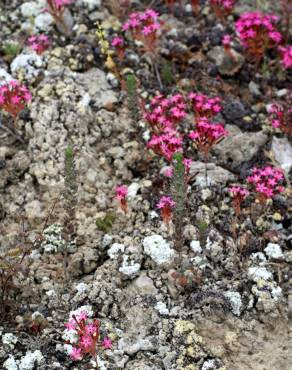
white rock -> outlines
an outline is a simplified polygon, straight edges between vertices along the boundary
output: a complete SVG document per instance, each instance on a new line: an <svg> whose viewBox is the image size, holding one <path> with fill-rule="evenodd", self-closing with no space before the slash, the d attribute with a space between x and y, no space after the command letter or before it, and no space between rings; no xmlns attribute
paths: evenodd
<svg viewBox="0 0 292 370"><path fill-rule="evenodd" d="M214 359L210 360L208 360L203 363L201 370L211 370L216 369L216 363Z"/></svg>
<svg viewBox="0 0 292 370"><path fill-rule="evenodd" d="M159 265L170 262L174 256L174 250L171 249L169 245L163 238L161 235L153 235L145 238L143 241L144 252L149 256Z"/></svg>
<svg viewBox="0 0 292 370"><path fill-rule="evenodd" d="M225 293L225 295L229 301L231 305L232 311L236 316L240 316L242 310L242 306L243 306L240 293L235 291L229 291Z"/></svg>
<svg viewBox="0 0 292 370"><path fill-rule="evenodd" d="M251 259L253 262L253 264L260 265L260 266L265 265L267 260L265 256L262 252L256 252L258 253L254 253L251 255Z"/></svg>
<svg viewBox="0 0 292 370"><path fill-rule="evenodd" d="M22 69L24 70L25 76L28 79L38 76L39 70L43 65L43 62L41 57L39 55L35 54L20 54L13 60L10 67L13 74L17 74L18 71Z"/></svg>
<svg viewBox="0 0 292 370"><path fill-rule="evenodd" d="M289 172L292 166L292 146L287 139L288 138L278 138L274 135L272 142L271 149L276 161L280 164L281 167L284 171Z"/></svg>
<svg viewBox="0 0 292 370"><path fill-rule="evenodd" d="M39 365L42 361L44 358L42 354L39 350L37 350L33 352L29 351L27 353L24 357L21 358L19 366L19 370L30 370L34 369L36 364Z"/></svg>
<svg viewBox="0 0 292 370"><path fill-rule="evenodd" d="M9 357L3 364L4 369L11 370L18 370L18 367L14 358L13 355L9 355Z"/></svg>
<svg viewBox="0 0 292 370"><path fill-rule="evenodd" d="M34 17L36 16L44 10L46 6L46 0L40 0L36 1L32 1L23 3L20 7L20 10L23 17L26 18Z"/></svg>
<svg viewBox="0 0 292 370"><path fill-rule="evenodd" d="M77 3L77 5L82 5L86 6L89 10L93 10L100 7L101 3L101 0L79 0Z"/></svg>
<svg viewBox="0 0 292 370"><path fill-rule="evenodd" d="M201 253L202 251L202 249L200 245L200 241L194 240L192 242L191 240L190 246L191 250L195 253Z"/></svg>
<svg viewBox="0 0 292 370"><path fill-rule="evenodd" d="M276 301L280 299L278 298L281 298L282 296L282 289L278 286L276 286L272 288L271 291L272 296Z"/></svg>
<svg viewBox="0 0 292 370"><path fill-rule="evenodd" d="M212 196L212 193L210 189L208 188L202 190L202 194L201 196L202 200L206 201L206 200Z"/></svg>
<svg viewBox="0 0 292 370"><path fill-rule="evenodd" d="M87 291L88 289L88 285L82 282L78 284L77 284L75 288L78 292L79 293L83 293Z"/></svg>
<svg viewBox="0 0 292 370"><path fill-rule="evenodd" d="M85 312L86 313L88 317L92 317L93 315L93 310L91 305L84 305L75 310L70 312L70 317L71 319L73 315L78 316L81 312Z"/></svg>
<svg viewBox="0 0 292 370"><path fill-rule="evenodd" d="M120 253L123 253L125 249L125 246L122 244L118 243L114 243L110 248L107 253L111 259L116 259Z"/></svg>
<svg viewBox="0 0 292 370"><path fill-rule="evenodd" d="M3 84L4 84L13 79L12 77L5 69L1 68L0 69L0 85Z"/></svg>
<svg viewBox="0 0 292 370"><path fill-rule="evenodd" d="M35 32L40 31L49 31L54 22L54 20L52 16L47 12L43 12L36 16L34 23L34 30Z"/></svg>
<svg viewBox="0 0 292 370"><path fill-rule="evenodd" d="M267 256L272 259L283 259L284 257L284 255L281 248L278 244L270 243L269 242L267 246L264 250Z"/></svg>
<svg viewBox="0 0 292 370"><path fill-rule="evenodd" d="M264 267L250 267L248 270L248 274L249 278L255 282L259 281L261 279L265 280L269 280L272 279L273 276L271 272L269 271Z"/></svg>
<svg viewBox="0 0 292 370"><path fill-rule="evenodd" d="M128 191L127 198L129 199L133 199L135 198L140 187L141 186L137 183L133 183L128 187Z"/></svg>
<svg viewBox="0 0 292 370"><path fill-rule="evenodd" d="M108 234L105 234L102 241L102 246L105 247L109 246L111 243L113 239L113 236Z"/></svg>
<svg viewBox="0 0 292 370"><path fill-rule="evenodd" d="M119 269L120 272L129 277L134 277L137 273L140 270L141 266L139 263L135 263L134 261L129 260L129 256L127 255L126 254L123 258L122 266Z"/></svg>
<svg viewBox="0 0 292 370"><path fill-rule="evenodd" d="M168 311L166 304L164 302L158 301L155 307L155 309L162 315L169 315L169 309Z"/></svg>
<svg viewBox="0 0 292 370"><path fill-rule="evenodd" d="M3 344L7 345L12 349L13 349L18 340L16 336L14 334L10 333L7 333L2 336L2 340Z"/></svg>

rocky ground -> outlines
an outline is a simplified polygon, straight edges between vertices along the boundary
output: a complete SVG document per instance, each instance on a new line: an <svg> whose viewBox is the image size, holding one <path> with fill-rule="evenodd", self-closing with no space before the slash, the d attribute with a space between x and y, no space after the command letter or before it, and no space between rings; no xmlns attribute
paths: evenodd
<svg viewBox="0 0 292 370"><path fill-rule="evenodd" d="M127 95L112 72L107 69L97 40L95 24L98 20L111 38L119 33L120 21L108 2L97 0L77 0L70 8L74 22L72 33L67 38L58 31L49 15L40 11L46 3L42 0L27 2L13 0L0 3L1 41L21 41L28 33L47 33L53 42L51 48L41 55L35 54L24 44L18 55L8 59L2 49L0 57L0 81L12 77L20 80L30 88L34 98L27 109L23 111L17 124L25 143L0 129L0 213L1 221L0 250L3 254L19 243L23 219L29 240L33 240L47 222L41 241L26 260L25 267L14 278L15 287L7 311L0 322L0 367L8 370L51 369L89 369L94 367L87 356L81 362L72 361L64 349L64 323L68 320L70 311L89 305L94 317L100 320L113 342L112 349L100 352L100 369L166 370L287 370L291 368L291 317L292 313L291 270L291 195L288 191L276 197L264 212L242 214L240 235L236 239L230 229L233 211L227 189L230 184L242 183L254 165L276 164L286 170L288 190L292 163L292 146L286 135L273 133L267 118L266 105L287 95L292 82L291 72L282 77L276 75L275 69L255 71L245 58L242 49L238 48L239 61L233 70L226 66L222 56L221 38L241 13L255 7L254 2L240 1L225 25L220 24L206 2L202 1L202 13L195 19L187 6L182 15L179 8L172 14L162 1L154 1L152 6L161 13L167 29L161 37L161 57L175 60L174 80L164 86L166 96L180 89L187 92L194 87L204 94L221 96L224 106L219 121L224 122L230 136L214 148L207 164L209 181L206 187L204 163L193 149L188 150L192 158L191 173L196 175L190 185L189 214L184 230L185 242L182 253L183 260L196 271L198 278L191 286L183 288L172 279L177 253L170 233L161 221L155 205L163 189L163 179L159 172L166 163L158 158L150 159L144 143L149 131L144 121L133 122L127 102ZM61 196L64 189L64 153L69 141L74 145L78 190L78 204L76 208L76 233L68 251L68 264L64 266L62 230L64 204ZM124 62L116 62L123 75L131 70L139 79L138 94L146 101L159 91L159 84L146 58L131 44ZM128 214L119 211L113 195L117 184L129 185ZM42 322L42 329L35 333L30 329L37 318ZM133 9L145 9L148 3L134 2ZM107 216L112 217L112 224L107 228L102 221ZM270 11L274 5L268 1L263 4ZM47 216L54 204L54 209L48 221ZM253 205L247 202L246 210ZM204 221L205 228L198 223Z"/></svg>

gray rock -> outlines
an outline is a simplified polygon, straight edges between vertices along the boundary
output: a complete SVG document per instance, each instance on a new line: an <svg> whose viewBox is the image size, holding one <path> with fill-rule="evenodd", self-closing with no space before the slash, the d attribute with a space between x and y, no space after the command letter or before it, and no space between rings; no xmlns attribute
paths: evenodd
<svg viewBox="0 0 292 370"><path fill-rule="evenodd" d="M131 284L128 289L132 292L139 295L145 295L143 294L152 295L156 295L158 291L155 287L152 279L148 277L146 271L142 271L139 277L134 280Z"/></svg>
<svg viewBox="0 0 292 370"><path fill-rule="evenodd" d="M223 110L223 114L227 119L231 121L235 121L244 117L247 113L247 111L242 103L238 100L232 100L226 104Z"/></svg>
<svg viewBox="0 0 292 370"><path fill-rule="evenodd" d="M226 128L229 133L228 137L226 138L214 148L214 151L219 158L224 164L229 165L236 167L247 161L251 160L266 143L268 139L266 135L262 131L253 133L251 134L247 132L243 133L240 129L235 126L227 125Z"/></svg>
<svg viewBox="0 0 292 370"><path fill-rule="evenodd" d="M233 49L231 49L232 57L225 52L224 48L220 46L216 46L207 53L207 57L214 63L215 63L219 70L220 74L229 76L233 76L240 70L243 65L245 60L243 56Z"/></svg>
<svg viewBox="0 0 292 370"><path fill-rule="evenodd" d="M221 167L217 166L213 163L207 163L207 177L208 186L213 185L226 185L227 182L235 181L235 176L230 172L226 170ZM205 163L197 161L191 163L190 170L191 175L197 174L195 178L195 185L201 188L205 188L207 186L206 182L205 171Z"/></svg>
<svg viewBox="0 0 292 370"><path fill-rule="evenodd" d="M280 165L282 169L288 173L290 170L292 166L292 146L290 142L289 142L287 138L278 138L274 135L273 138L271 148L273 154L275 159Z"/></svg>

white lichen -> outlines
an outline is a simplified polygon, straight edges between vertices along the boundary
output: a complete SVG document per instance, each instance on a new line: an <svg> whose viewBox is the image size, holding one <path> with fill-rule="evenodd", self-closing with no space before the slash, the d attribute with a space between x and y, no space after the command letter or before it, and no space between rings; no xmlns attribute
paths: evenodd
<svg viewBox="0 0 292 370"><path fill-rule="evenodd" d="M137 274L141 267L142 266L138 263L134 263L136 262L129 260L129 256L127 255L126 254L123 258L122 266L119 269L120 272L129 277L133 277Z"/></svg>
<svg viewBox="0 0 292 370"><path fill-rule="evenodd" d="M202 249L200 245L200 241L194 240L192 242L191 240L190 247L193 252L198 254L202 252Z"/></svg>
<svg viewBox="0 0 292 370"><path fill-rule="evenodd" d="M10 333L7 333L2 336L2 342L3 344L8 346L12 349L14 348L16 343L17 343L18 339L14 334Z"/></svg>
<svg viewBox="0 0 292 370"><path fill-rule="evenodd" d="M155 308L160 314L161 315L169 315L169 311L165 303L160 301L156 304Z"/></svg>
<svg viewBox="0 0 292 370"><path fill-rule="evenodd" d="M107 253L111 259L117 259L120 254L124 252L125 248L126 247L122 244L118 243L113 243L111 247L109 249Z"/></svg>
<svg viewBox="0 0 292 370"><path fill-rule="evenodd" d="M158 234L146 237L143 241L144 252L149 256L159 265L161 265L165 263L168 263L173 259L174 255L174 250L171 249L168 243L164 240L162 236Z"/></svg>
<svg viewBox="0 0 292 370"><path fill-rule="evenodd" d="M264 267L250 267L248 270L248 276L252 281L257 282L262 279L263 280L268 280L272 279L273 276L271 272L269 271Z"/></svg>
<svg viewBox="0 0 292 370"><path fill-rule="evenodd" d="M272 259L279 260L283 259L284 257L284 255L281 248L278 244L270 243L269 242L267 246L264 250L267 256Z"/></svg>
<svg viewBox="0 0 292 370"><path fill-rule="evenodd" d="M241 315L243 305L240 293L235 291L229 291L224 294L230 303L231 307L231 309L234 315L239 316Z"/></svg>
<svg viewBox="0 0 292 370"><path fill-rule="evenodd" d="M42 354L39 350L37 350L33 352L32 351L28 351L25 356L21 358L19 365L19 370L30 370L34 369L39 365L41 364L44 358Z"/></svg>

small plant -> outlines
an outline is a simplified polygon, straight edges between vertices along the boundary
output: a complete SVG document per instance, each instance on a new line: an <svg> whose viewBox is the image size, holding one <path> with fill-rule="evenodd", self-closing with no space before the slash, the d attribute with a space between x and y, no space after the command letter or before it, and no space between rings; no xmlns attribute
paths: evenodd
<svg viewBox="0 0 292 370"><path fill-rule="evenodd" d="M222 139L228 135L228 133L222 124L214 124L209 122L207 118L201 118L199 122L196 125L196 130L192 131L189 135L190 139L194 141L196 145L198 150L202 153L205 159L207 160L208 154L212 147L219 143Z"/></svg>
<svg viewBox="0 0 292 370"><path fill-rule="evenodd" d="M35 35L28 38L28 42L30 46L36 53L40 55L41 54L50 47L50 42L48 36L47 36L43 34L41 35Z"/></svg>
<svg viewBox="0 0 292 370"><path fill-rule="evenodd" d="M20 112L22 111L31 100L32 96L27 87L23 85L19 82L15 80L12 80L0 86L0 109L2 109L9 113L15 120Z"/></svg>
<svg viewBox="0 0 292 370"><path fill-rule="evenodd" d="M292 96L290 96L287 100L287 101L281 104L279 103L275 103L269 106L268 108L268 112L270 115L270 121L273 128L278 129L279 129L284 133L289 136L292 135L292 109L291 105L292 101Z"/></svg>
<svg viewBox="0 0 292 370"><path fill-rule="evenodd" d="M127 21L122 25L123 31L129 32L132 36L133 40L141 42L143 46L142 52L149 54L152 64L153 68L155 71L158 82L161 89L163 88L156 60L158 56L157 45L158 47L158 38L157 31L161 28L161 24L158 19L159 15L157 12L152 9L147 9L146 11L138 13L136 12L130 14Z"/></svg>
<svg viewBox="0 0 292 370"><path fill-rule="evenodd" d="M64 199L64 213L63 230L62 236L65 241L65 245L62 251L64 259L64 269L67 278L68 256L68 248L70 244L74 241L75 235L76 214L77 198L77 194L78 188L76 178L76 172L75 165L74 152L73 147L69 145L65 151L65 164L64 169L65 187L63 195Z"/></svg>
<svg viewBox="0 0 292 370"><path fill-rule="evenodd" d="M70 13L70 21L69 18L67 7L67 6L71 4L75 1L73 0L46 0L48 6L45 10L50 13L50 14L54 19L60 31L63 31L65 35L69 35L69 34L71 30L73 21Z"/></svg>
<svg viewBox="0 0 292 370"><path fill-rule="evenodd" d="M210 4L213 10L216 15L221 21L225 21L226 17L227 17L232 13L235 3L235 1L233 0L210 0Z"/></svg>
<svg viewBox="0 0 292 370"><path fill-rule="evenodd" d="M96 224L98 229L104 232L108 232L111 230L116 218L116 216L115 215L111 213L107 213L103 218L100 218L96 219Z"/></svg>
<svg viewBox="0 0 292 370"><path fill-rule="evenodd" d="M116 64L112 58L113 52L110 48L110 44L108 40L107 39L106 34L104 30L101 25L97 21L97 29L96 34L98 39L98 43L100 47L101 51L101 52L106 58L105 64L106 68L107 68L114 73L116 77L120 80L120 75L118 70Z"/></svg>
<svg viewBox="0 0 292 370"><path fill-rule="evenodd" d="M3 44L2 49L3 52L5 56L9 61L14 59L19 53L21 49L21 47L18 43L14 42L7 42Z"/></svg>
<svg viewBox="0 0 292 370"><path fill-rule="evenodd" d="M240 186L233 186L229 188L229 191L232 197L232 203L234 211L237 217L238 216L239 216L241 212L241 204L244 200L249 194L249 191L246 189Z"/></svg>
<svg viewBox="0 0 292 370"><path fill-rule="evenodd" d="M199 233L199 237L200 245L204 246L205 245L206 245L208 234L209 225L208 224L204 219L201 218L196 220L196 225Z"/></svg>
<svg viewBox="0 0 292 370"><path fill-rule="evenodd" d="M242 45L246 48L247 52L250 57L256 64L257 67L262 60L267 50L277 48L282 39L281 33L277 31L276 24L279 18L274 15L268 15L257 11L255 12L248 12L241 15L239 19L235 24L235 27L240 39Z"/></svg>
<svg viewBox="0 0 292 370"><path fill-rule="evenodd" d="M157 203L157 208L160 210L163 221L166 225L169 225L170 220L172 219L173 213L173 209L174 209L176 204L172 199L171 197L167 196L162 196L160 199L158 205Z"/></svg>
<svg viewBox="0 0 292 370"><path fill-rule="evenodd" d="M175 246L178 251L181 251L184 243L183 230L186 214L186 207L187 185L187 175L189 168L185 165L184 160L182 153L177 152L173 156L173 168L174 166L173 175L171 181L171 190L172 198L175 204L174 213L175 242Z"/></svg>
<svg viewBox="0 0 292 370"><path fill-rule="evenodd" d="M174 83L174 78L172 66L171 62L164 60L162 64L161 73L162 83L163 81L164 85L169 86Z"/></svg>
<svg viewBox="0 0 292 370"><path fill-rule="evenodd" d="M140 104L139 99L137 88L137 81L134 75L130 74L126 76L126 80L125 84L127 93L128 101L128 107L131 117L132 120L134 124L138 124L137 123L139 119L139 108Z"/></svg>
<svg viewBox="0 0 292 370"><path fill-rule="evenodd" d="M117 186L115 191L116 193L115 199L117 199L119 203L120 209L125 213L127 213L128 207L127 199L126 198L128 193L128 189L127 187L123 185L118 185L120 186Z"/></svg>
<svg viewBox="0 0 292 370"><path fill-rule="evenodd" d="M262 169L254 168L252 170L252 175L247 177L247 182L254 186L254 190L256 191L258 201L262 204L266 204L267 200L272 198L276 195L284 191L286 189L281 185L284 179L284 175L282 170L278 168L275 168L268 166Z"/></svg>
<svg viewBox="0 0 292 370"><path fill-rule="evenodd" d="M123 60L124 59L125 51L124 39L122 37L118 36L116 37L114 37L111 43L111 46L115 48L116 53L119 60Z"/></svg>
<svg viewBox="0 0 292 370"><path fill-rule="evenodd" d="M66 346L69 350L69 354L72 359L76 361L81 359L88 354L91 355L96 364L96 368L99 369L98 360L98 348L108 349L112 349L112 344L111 340L107 337L101 338L100 320L94 319L90 319L86 311L81 311L77 314L73 313L69 320L65 325L66 329L65 334L68 338L70 338L67 342Z"/></svg>

